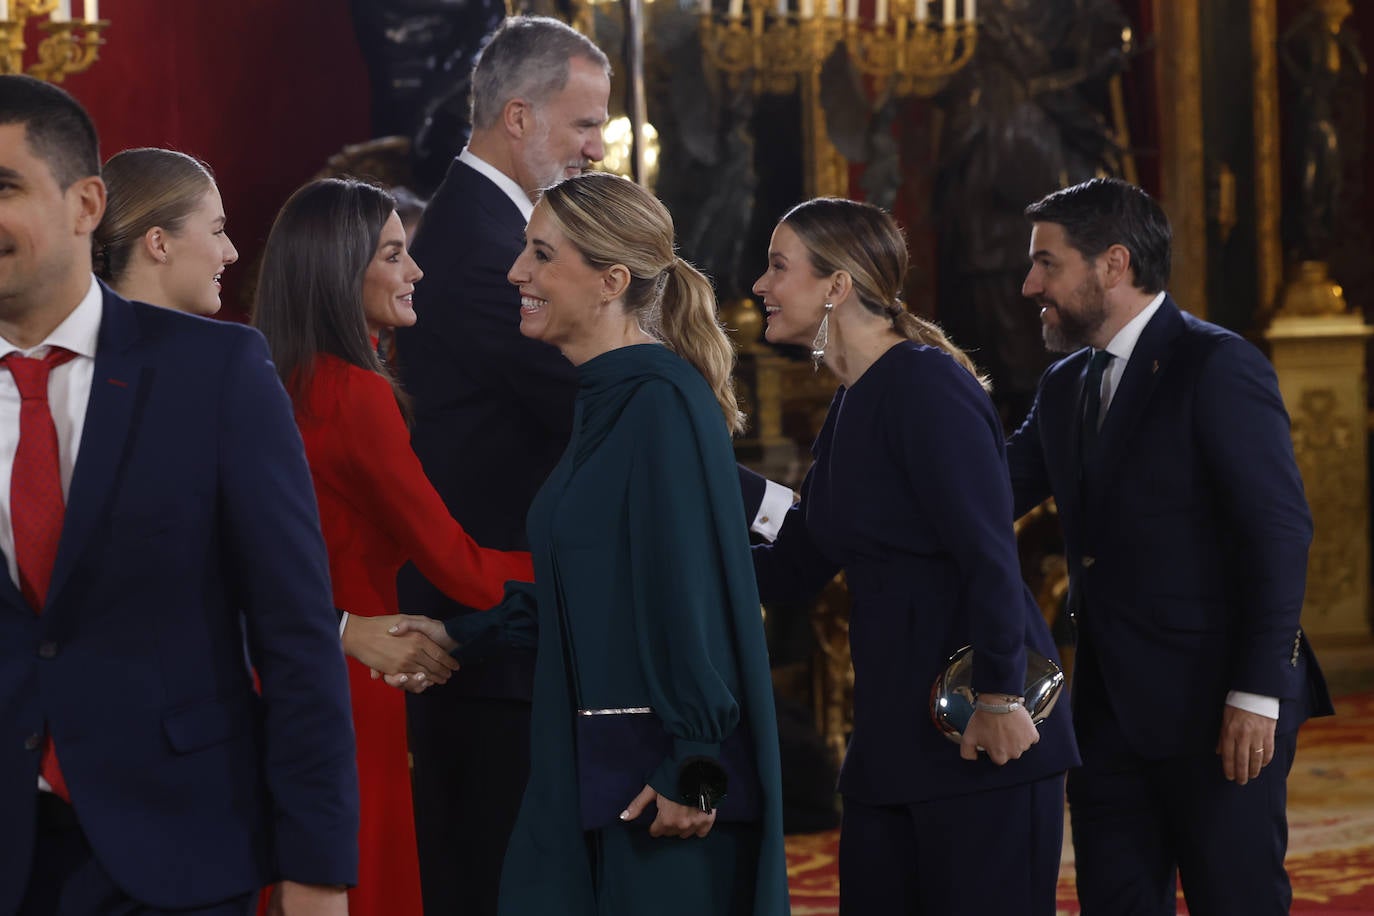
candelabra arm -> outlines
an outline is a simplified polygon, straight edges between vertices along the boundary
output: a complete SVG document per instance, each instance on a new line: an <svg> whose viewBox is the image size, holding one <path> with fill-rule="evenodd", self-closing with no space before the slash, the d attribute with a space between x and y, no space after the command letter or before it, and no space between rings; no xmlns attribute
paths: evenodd
<svg viewBox="0 0 1374 916"><path fill-rule="evenodd" d="M74 33L77 24L69 21L57 22L45 21L38 27L48 35L37 45L38 61L29 68L28 73L36 78L58 83L62 83L67 75L83 72L91 66L98 57L98 47L105 42L100 34L110 23L106 21L81 23L82 34L79 40Z"/></svg>
<svg viewBox="0 0 1374 916"><path fill-rule="evenodd" d="M56 11L60 0L13 0L12 7L15 17L21 21L26 18L47 15Z"/></svg>

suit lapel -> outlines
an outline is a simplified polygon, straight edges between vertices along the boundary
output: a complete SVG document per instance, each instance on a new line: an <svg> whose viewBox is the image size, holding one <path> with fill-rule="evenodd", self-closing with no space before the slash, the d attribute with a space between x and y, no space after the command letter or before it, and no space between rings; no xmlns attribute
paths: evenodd
<svg viewBox="0 0 1374 916"><path fill-rule="evenodd" d="M475 169L460 160L455 160L454 167L465 170L466 178L464 182L471 196L464 195L468 200L481 206L488 214L488 223L496 227L504 235L508 234L515 239L519 250L524 248L523 236L526 226L526 221L521 210L496 183Z"/></svg>
<svg viewBox="0 0 1374 916"><path fill-rule="evenodd" d="M1155 314L1143 329L1112 398L1100 432L1098 449L1091 479L1097 485L1084 497L1090 504L1100 498L1106 485L1128 446L1131 434L1138 427L1138 421L1166 368L1173 349L1173 343L1184 328L1183 319L1171 298L1166 296Z"/></svg>
<svg viewBox="0 0 1374 916"><path fill-rule="evenodd" d="M135 413L135 405L143 401L149 374L133 352L139 331L131 304L106 289L91 388L78 454L69 491L63 529L48 598L49 607L54 606L96 524L114 495L117 477L125 457L125 450Z"/></svg>

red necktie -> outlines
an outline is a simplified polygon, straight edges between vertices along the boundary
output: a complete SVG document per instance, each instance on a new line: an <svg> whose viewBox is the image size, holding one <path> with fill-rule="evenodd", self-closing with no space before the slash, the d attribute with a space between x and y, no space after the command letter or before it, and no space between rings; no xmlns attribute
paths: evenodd
<svg viewBox="0 0 1374 916"><path fill-rule="evenodd" d="M76 353L51 347L44 358L26 358L14 351L3 358L21 396L19 439L11 472L10 511L14 540L14 547L22 594L36 613L42 613L48 590L63 525L65 507L61 484L58 440L48 401L49 370L74 358ZM60 798L70 800L50 738L45 738L40 772Z"/></svg>

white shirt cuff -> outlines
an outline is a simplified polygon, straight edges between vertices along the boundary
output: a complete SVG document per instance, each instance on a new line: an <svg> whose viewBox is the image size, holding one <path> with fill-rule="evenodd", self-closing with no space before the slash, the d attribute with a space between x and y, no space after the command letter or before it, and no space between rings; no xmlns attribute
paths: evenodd
<svg viewBox="0 0 1374 916"><path fill-rule="evenodd" d="M349 613L345 611L342 611L339 626L339 634L341 640L349 618Z"/></svg>
<svg viewBox="0 0 1374 916"><path fill-rule="evenodd" d="M770 542L775 540L784 521L788 510L792 507L795 499L793 490L768 479L765 484L765 493L758 512L750 529Z"/></svg>
<svg viewBox="0 0 1374 916"><path fill-rule="evenodd" d="M1264 717L1277 720L1279 716L1280 701L1276 698L1233 690L1227 694L1226 704Z"/></svg>

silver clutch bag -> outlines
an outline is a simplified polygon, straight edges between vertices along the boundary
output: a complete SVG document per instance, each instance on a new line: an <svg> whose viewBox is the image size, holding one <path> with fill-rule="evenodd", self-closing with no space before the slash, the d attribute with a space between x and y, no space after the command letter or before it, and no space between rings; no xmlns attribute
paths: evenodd
<svg viewBox="0 0 1374 916"><path fill-rule="evenodd" d="M931 692L931 717L938 730L952 742L960 743L964 729L972 716L977 695L971 687L973 654L972 646L965 646L953 654L943 672L934 682ZM1023 693L1026 708L1037 727L1050 715L1062 691L1065 677L1057 663L1027 646L1026 653L1026 679Z"/></svg>

